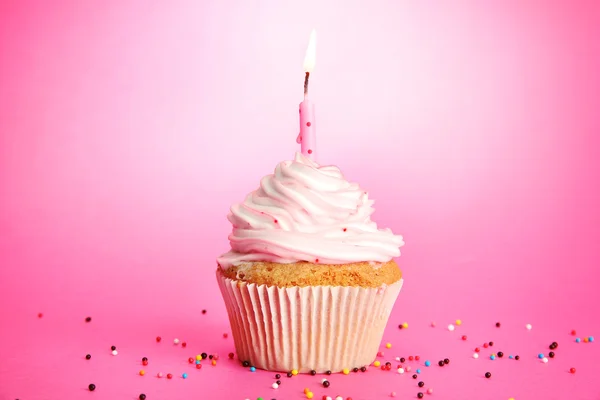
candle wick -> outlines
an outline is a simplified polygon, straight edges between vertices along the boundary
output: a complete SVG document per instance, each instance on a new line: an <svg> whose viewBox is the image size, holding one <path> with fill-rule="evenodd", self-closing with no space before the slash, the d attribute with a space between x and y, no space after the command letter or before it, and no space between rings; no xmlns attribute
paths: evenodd
<svg viewBox="0 0 600 400"><path fill-rule="evenodd" d="M307 96L308 90L308 84L309 80L310 72L306 72L305 74L304 87L304 96Z"/></svg>

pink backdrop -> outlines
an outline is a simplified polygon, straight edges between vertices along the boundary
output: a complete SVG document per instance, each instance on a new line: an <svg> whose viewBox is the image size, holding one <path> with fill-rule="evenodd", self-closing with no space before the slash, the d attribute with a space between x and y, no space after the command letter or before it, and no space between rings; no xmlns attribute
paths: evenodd
<svg viewBox="0 0 600 400"><path fill-rule="evenodd" d="M597 343L575 343L569 332L600 337L597 247L600 236L600 3L592 1L316 1L57 1L0 1L0 399L135 399L141 391L153 399L182 399L201 394L211 398L303 399L302 388L311 387L319 400L323 394L365 399L383 399L395 390L401 398L414 398L419 389L411 376L373 370L353 376L332 376L330 389L320 387L320 377L287 377L275 391L271 372L250 373L228 359L198 371L187 365L187 357L202 351L226 354L233 350L231 338L222 338L229 327L214 278L215 257L227 249L230 226L225 217L231 202L241 200L280 160L294 156L302 88L302 60L311 28L318 29L317 64L310 85L316 107L319 161L337 164L376 198L376 221L404 235L407 243L400 261L406 281L384 339L394 344L381 360L417 353L433 361L450 356L451 365L423 370L422 377L437 399L600 399ZM496 350L522 355L520 360L472 358L473 348L493 339ZM545 366L535 359L553 340L560 343L556 358ZM187 381L156 379L157 371L191 374ZM151 358L147 377L136 376L142 356ZM442 328L458 317L465 322L453 333ZM174 336L189 342L187 350L173 348ZM120 356L110 356L110 345L119 347ZM401 332L396 326L406 320L411 326ZM93 394L86 393L89 382L99 387Z"/></svg>

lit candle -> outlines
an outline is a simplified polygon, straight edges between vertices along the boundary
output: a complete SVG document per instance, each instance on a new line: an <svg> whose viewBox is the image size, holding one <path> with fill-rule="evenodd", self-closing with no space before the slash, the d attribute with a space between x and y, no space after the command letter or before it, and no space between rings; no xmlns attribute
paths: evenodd
<svg viewBox="0 0 600 400"><path fill-rule="evenodd" d="M308 98L308 82L310 74L314 69L316 53L316 33L314 29L311 34L304 61L305 80L304 81L304 101L300 103L299 107L300 125L300 131L297 140L301 145L301 153L309 158L314 159L316 151L315 118L314 105Z"/></svg>

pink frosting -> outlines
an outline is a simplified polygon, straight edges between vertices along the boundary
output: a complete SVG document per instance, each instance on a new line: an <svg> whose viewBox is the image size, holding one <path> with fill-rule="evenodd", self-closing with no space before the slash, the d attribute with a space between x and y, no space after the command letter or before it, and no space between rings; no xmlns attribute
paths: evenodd
<svg viewBox="0 0 600 400"><path fill-rule="evenodd" d="M249 194L243 202L232 206L228 218L234 227L229 237L231 250L217 259L220 266L224 268L246 262L263 261L282 263L294 263L300 261L327 264L338 264L367 261L386 262L400 255L400 247L404 244L402 236L395 235L388 229L378 229L377 224L370 219L374 201L355 183L348 182L336 166L321 166L298 152L294 160L281 162L272 175L265 176L261 181L260 188Z"/></svg>

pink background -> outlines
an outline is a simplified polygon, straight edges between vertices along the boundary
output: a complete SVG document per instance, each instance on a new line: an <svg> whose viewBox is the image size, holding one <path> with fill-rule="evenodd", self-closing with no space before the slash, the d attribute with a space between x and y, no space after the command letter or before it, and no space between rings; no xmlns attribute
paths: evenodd
<svg viewBox="0 0 600 400"><path fill-rule="evenodd" d="M228 249L227 208L257 186L260 178L297 150L298 105L302 97L302 63L310 30L318 29L317 63L311 82L311 97L316 104L319 161L337 164L376 198L376 221L404 235L407 243L400 261L406 280L383 340L394 344L382 360L413 354L435 361L450 356L450 366L424 369L422 377L437 399L600 399L598 343L575 344L569 330L600 338L597 248L600 237L600 3L592 1L287 1L0 1L0 399L135 399L141 391L153 399L224 398L301 399L304 386L313 389L316 399L325 394L364 399L383 399L395 390L401 398L415 398L418 388L411 376L373 370L363 374L331 377L331 388L320 388L320 377L284 378L281 388L272 390L273 373L250 373L228 359L198 371L187 365L187 357L203 351L225 355L233 349L224 308L214 279L215 257ZM521 361L472 359L473 348L491 339L507 354L521 354ZM557 357L545 366L534 357L553 341L559 342ZM158 380L157 372L190 373L190 379ZM150 357L147 376L137 376L142 356ZM452 334L443 328L458 317L465 322ZM172 346L174 336L189 342L186 350ZM110 345L119 347L119 357L110 356ZM99 387L93 394L85 389L92 381ZM406 320L410 328L399 332L397 325Z"/></svg>

